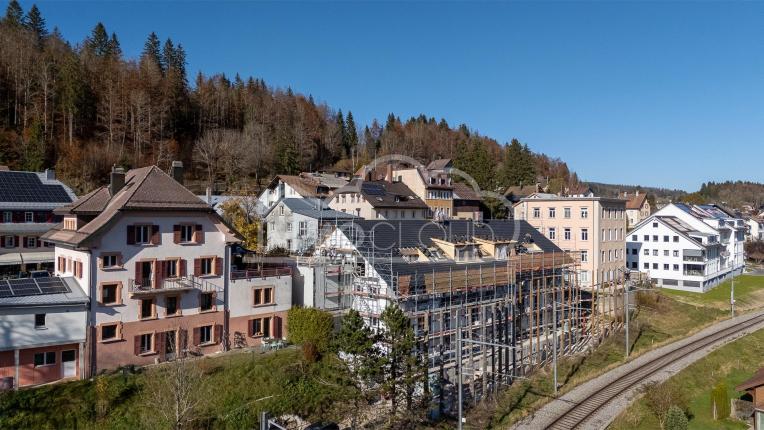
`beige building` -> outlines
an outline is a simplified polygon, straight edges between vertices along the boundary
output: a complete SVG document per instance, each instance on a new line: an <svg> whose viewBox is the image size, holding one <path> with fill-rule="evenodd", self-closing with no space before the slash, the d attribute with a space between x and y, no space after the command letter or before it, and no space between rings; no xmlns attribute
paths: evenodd
<svg viewBox="0 0 764 430"><path fill-rule="evenodd" d="M565 197L552 194L535 193L521 200L513 206L515 219L525 220L564 251L579 251L581 263L579 279L584 288L620 279L625 269L626 201L621 199L594 197Z"/></svg>
<svg viewBox="0 0 764 430"><path fill-rule="evenodd" d="M401 219L426 219L429 208L414 192L401 182L375 181L365 181L356 177L345 186L337 189L328 204L331 209L357 216L364 219L382 219L386 220Z"/></svg>
<svg viewBox="0 0 764 430"><path fill-rule="evenodd" d="M392 167L392 178L387 179L403 183L421 199L429 207L428 218L451 218L454 214L454 199L452 182L447 170L452 164L450 159L440 159L432 162L426 167L420 165L411 167Z"/></svg>
<svg viewBox="0 0 764 430"><path fill-rule="evenodd" d="M636 191L634 195L630 195L624 191L624 199L627 199L626 210L628 228L631 229L651 215L651 206L647 198L647 194Z"/></svg>

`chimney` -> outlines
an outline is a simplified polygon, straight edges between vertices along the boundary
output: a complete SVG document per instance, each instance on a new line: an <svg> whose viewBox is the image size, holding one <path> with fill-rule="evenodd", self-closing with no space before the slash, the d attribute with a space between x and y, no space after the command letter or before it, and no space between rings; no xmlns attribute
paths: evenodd
<svg viewBox="0 0 764 430"><path fill-rule="evenodd" d="M393 168L392 164L387 164L386 169L386 173L385 180L389 182L393 182Z"/></svg>
<svg viewBox="0 0 764 430"><path fill-rule="evenodd" d="M206 187L206 200L207 204L211 205L212 193L211 187Z"/></svg>
<svg viewBox="0 0 764 430"><path fill-rule="evenodd" d="M45 171L45 175L47 180L55 180L56 178L55 170L53 169L46 169Z"/></svg>
<svg viewBox="0 0 764 430"><path fill-rule="evenodd" d="M171 177L175 180L182 185L184 184L183 175L184 177L184 169L182 161L173 161L171 168Z"/></svg>
<svg viewBox="0 0 764 430"><path fill-rule="evenodd" d="M109 191L112 197L123 188L125 184L125 173L123 168L119 167L113 166L110 179Z"/></svg>

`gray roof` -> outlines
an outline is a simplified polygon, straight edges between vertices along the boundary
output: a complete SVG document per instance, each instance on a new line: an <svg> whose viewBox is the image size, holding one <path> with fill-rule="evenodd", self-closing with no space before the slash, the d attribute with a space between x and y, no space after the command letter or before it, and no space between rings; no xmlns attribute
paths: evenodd
<svg viewBox="0 0 764 430"><path fill-rule="evenodd" d="M283 204L289 208L293 212L308 217L318 219L350 219L359 218L354 215L347 213L331 209L326 206L326 203L320 200L293 198L287 198L282 200ZM274 205L274 208L279 205Z"/></svg>
<svg viewBox="0 0 764 430"><path fill-rule="evenodd" d="M89 303L89 299L80 286L74 277L60 277L59 279L68 287L69 292L46 294L27 295L23 296L0 297L0 307L17 307L40 306L82 305Z"/></svg>
<svg viewBox="0 0 764 430"><path fill-rule="evenodd" d="M373 181L366 181L356 177L345 186L336 190L334 198L343 193L360 193L373 207L380 208L398 208L403 209L416 208L427 209L428 207L411 189L401 182Z"/></svg>
<svg viewBox="0 0 764 430"><path fill-rule="evenodd" d="M53 171L35 172L0 170L0 209L29 209L48 210L69 204L75 200L76 196L70 188L55 178Z"/></svg>

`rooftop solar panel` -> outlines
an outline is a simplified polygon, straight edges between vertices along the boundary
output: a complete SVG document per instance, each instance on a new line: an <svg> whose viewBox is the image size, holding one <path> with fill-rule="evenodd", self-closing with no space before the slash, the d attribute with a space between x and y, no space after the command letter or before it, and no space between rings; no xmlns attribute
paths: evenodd
<svg viewBox="0 0 764 430"><path fill-rule="evenodd" d="M0 281L0 297L16 297L40 295L68 293L72 290L58 277L50 277L48 278L33 278L13 279Z"/></svg>
<svg viewBox="0 0 764 430"><path fill-rule="evenodd" d="M7 202L68 203L72 200L62 185L44 184L36 173L28 172L5 171L0 173L0 201Z"/></svg>
<svg viewBox="0 0 764 430"><path fill-rule="evenodd" d="M385 194L385 190L384 187L378 184L367 183L363 183L362 188L365 193L369 195L381 196Z"/></svg>

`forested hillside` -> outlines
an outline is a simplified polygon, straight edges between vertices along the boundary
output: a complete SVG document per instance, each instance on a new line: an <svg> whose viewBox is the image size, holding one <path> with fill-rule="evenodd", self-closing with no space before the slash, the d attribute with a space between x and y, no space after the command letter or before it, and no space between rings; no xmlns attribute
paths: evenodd
<svg viewBox="0 0 764 430"><path fill-rule="evenodd" d="M693 203L702 203L717 202L733 208L740 209L745 205L749 205L755 208L761 207L764 203L764 184L747 181L727 181L719 183L710 182L702 184L699 191L687 195L683 200Z"/></svg>
<svg viewBox="0 0 764 430"><path fill-rule="evenodd" d="M82 193L105 180L112 164L132 167L153 164L166 168L173 159L182 159L190 168L191 179L218 183L218 189L236 187L243 182L258 183L276 173L293 173L304 170L334 167L350 170L379 154L398 153L415 157L425 162L442 157L454 158L457 166L473 174L482 186L494 189L513 184L534 182L537 175L556 178L557 185L576 180L562 161L534 153L518 142L505 146L462 125L453 128L448 122L423 115L403 121L392 113L384 121L358 126L349 110L342 112L289 89L269 87L261 78L200 74L188 77L184 45L169 38L163 41L154 33L149 34L140 58L126 58L121 51L118 35L96 22L90 35L84 41L65 41L55 27L51 31L37 5L25 12L15 0L10 2L0 25L0 163L15 169L37 170L55 166L60 176Z"/></svg>

